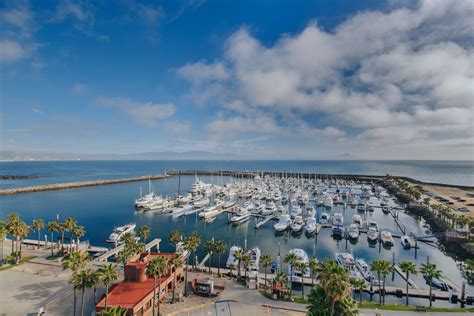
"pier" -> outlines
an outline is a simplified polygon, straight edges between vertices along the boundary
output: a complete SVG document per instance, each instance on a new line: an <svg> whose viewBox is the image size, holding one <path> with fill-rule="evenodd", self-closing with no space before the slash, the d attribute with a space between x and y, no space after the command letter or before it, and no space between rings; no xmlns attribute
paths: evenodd
<svg viewBox="0 0 474 316"><path fill-rule="evenodd" d="M274 216L276 215L271 215L263 217L263 219L259 219L258 217L255 217L255 222L256 222L254 227L257 229L266 223L276 217Z"/></svg>
<svg viewBox="0 0 474 316"><path fill-rule="evenodd" d="M125 243L107 251L96 258L95 260L100 261L106 261L111 257L116 255L125 247ZM161 241L161 239L157 238L151 241L145 245L145 250L147 251L156 246L158 252L159 250L159 244Z"/></svg>
<svg viewBox="0 0 474 316"><path fill-rule="evenodd" d="M136 177L132 178L127 178L104 180L98 180L78 182L62 183L48 184L28 187L24 187L9 189L0 190L0 195L9 195L26 193L57 190L72 189L94 186L114 184L130 182L144 181L147 180L163 179L171 177L171 176L165 173L163 174L153 175Z"/></svg>

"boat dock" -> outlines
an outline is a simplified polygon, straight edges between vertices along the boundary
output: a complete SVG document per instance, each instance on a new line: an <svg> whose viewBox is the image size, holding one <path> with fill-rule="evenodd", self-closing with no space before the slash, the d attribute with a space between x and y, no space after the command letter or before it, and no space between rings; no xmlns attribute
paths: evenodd
<svg viewBox="0 0 474 316"><path fill-rule="evenodd" d="M407 281L406 276L406 274L402 271L398 265L394 265L393 267L396 272L403 278L403 280ZM419 289L419 286L410 278L408 278L408 283L411 287L415 289Z"/></svg>
<svg viewBox="0 0 474 316"><path fill-rule="evenodd" d="M120 245L107 251L96 258L95 260L100 261L107 261L110 257L114 256L120 252L125 246L126 245L122 244ZM157 238L151 241L144 246L147 251L156 246L156 247L159 252L159 244L161 241L161 239Z"/></svg>

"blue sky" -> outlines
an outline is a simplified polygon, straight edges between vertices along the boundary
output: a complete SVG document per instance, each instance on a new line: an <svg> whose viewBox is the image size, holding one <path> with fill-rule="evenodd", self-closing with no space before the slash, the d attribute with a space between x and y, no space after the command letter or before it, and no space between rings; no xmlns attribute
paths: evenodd
<svg viewBox="0 0 474 316"><path fill-rule="evenodd" d="M449 5L444 1L198 1L71 1L2 1L0 7L2 31L0 42L1 106L0 113L2 150L86 153L131 153L170 150L180 151L203 150L214 152L232 152L254 157L309 158L337 157L348 154L354 158L431 159L473 159L473 71L472 22L473 6L464 0L457 0Z"/></svg>

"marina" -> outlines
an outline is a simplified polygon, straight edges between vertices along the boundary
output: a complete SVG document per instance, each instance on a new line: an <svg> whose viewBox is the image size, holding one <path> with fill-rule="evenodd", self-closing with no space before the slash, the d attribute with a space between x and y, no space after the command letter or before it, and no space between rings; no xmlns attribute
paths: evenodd
<svg viewBox="0 0 474 316"><path fill-rule="evenodd" d="M197 176L196 171L194 175L179 175L151 182L156 197L172 202L169 206L145 210L135 209L134 202L149 185L147 181L100 186L100 190L85 187L73 190L34 193L30 197L40 202L29 204L46 209L51 209L50 217L57 216L56 212L37 199L43 195L58 197L72 207L59 206L63 210L58 214L62 218L68 216L68 212L76 212L79 221L85 223L89 242L100 247L107 246L105 242L112 228L129 223L136 223L137 227L147 223L163 241L159 248L167 251L175 249L165 238L172 229L180 229L185 235L196 230L203 239L223 239L228 249L236 245L244 248L258 246L260 254L270 253L276 262L279 253L285 254L292 249L303 249L309 256L322 260L333 257L336 252L352 253L355 259L363 258L369 263L376 258L385 258L391 261L395 253L397 260L418 260L423 263L427 257L440 266L448 264L454 265L452 259L428 244L436 244L436 239L425 233L425 228L414 218L404 212L404 207L371 180L351 178L318 177L317 174L305 176L296 174L292 177L284 173L269 174L259 173L239 173L234 176L228 176L218 173ZM387 292L392 294L387 300L396 302L405 284L404 276L396 272L395 278L387 281ZM410 276L411 288L421 290L412 294L414 299L425 297L427 286L422 276ZM207 269L210 264L213 268L218 264L199 247L197 253L199 266ZM409 232L418 238L418 246L409 248L403 246L400 240ZM447 271L446 278L455 280L456 288L460 289L463 279L458 270ZM95 230L92 220L97 221L102 216L111 228ZM120 245L103 254L100 260L111 260L120 249ZM381 243L381 231L387 231L395 241L390 244ZM281 231L276 231L276 225L285 213L289 219ZM374 242L368 239L372 223L377 223L377 233ZM364 199L367 206L363 212L357 209L358 199ZM438 305L449 298L449 293L440 291ZM386 202L390 212L382 212L381 202ZM334 235L334 228L339 226L342 232L340 237ZM355 224L358 229L349 237L349 230ZM241 219L231 220L235 215L248 214ZM80 193L82 205L73 202ZM315 223L314 228L306 229L313 218ZM203 212L211 212L207 218L199 215ZM87 210L101 209L101 212L88 212ZM7 201L15 196L3 197ZM467 291L471 291L470 285L466 285ZM365 291L370 294L369 285ZM282 261L278 266L286 266ZM303 279L306 285L310 280ZM103 196L109 197L105 202Z"/></svg>

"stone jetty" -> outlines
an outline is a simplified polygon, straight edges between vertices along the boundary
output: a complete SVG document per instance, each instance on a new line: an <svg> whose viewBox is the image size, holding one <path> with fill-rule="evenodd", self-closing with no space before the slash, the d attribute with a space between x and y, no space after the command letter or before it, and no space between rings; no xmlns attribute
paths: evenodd
<svg viewBox="0 0 474 316"><path fill-rule="evenodd" d="M78 182L64 183L57 183L26 187L22 187L9 189L0 190L0 195L9 195L25 193L35 192L56 190L71 189L93 186L105 185L121 183L141 181L158 179L162 179L171 177L171 175L164 173L166 174L150 175L131 178L127 178L104 180L98 180Z"/></svg>

